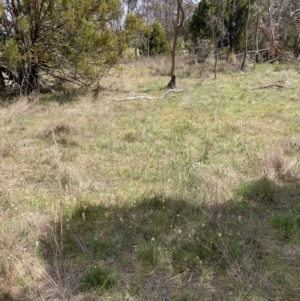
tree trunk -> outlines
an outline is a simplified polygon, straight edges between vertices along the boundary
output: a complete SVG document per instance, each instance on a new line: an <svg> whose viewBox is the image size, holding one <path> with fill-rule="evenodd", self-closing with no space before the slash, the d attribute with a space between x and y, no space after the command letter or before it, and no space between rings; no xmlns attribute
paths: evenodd
<svg viewBox="0 0 300 301"><path fill-rule="evenodd" d="M167 89L175 90L176 88L176 77L177 76L173 75L170 81L167 86Z"/></svg>
<svg viewBox="0 0 300 301"><path fill-rule="evenodd" d="M248 10L247 21L245 31L245 46L243 59L241 67L241 70L244 70L245 63L247 54L248 46L248 30L250 18L250 0L248 0Z"/></svg>
<svg viewBox="0 0 300 301"><path fill-rule="evenodd" d="M260 16L258 11L257 15L257 19L256 26L255 35L256 51L256 62L257 64L261 63L261 59L259 51L259 43L258 39L259 27L259 20Z"/></svg>
<svg viewBox="0 0 300 301"><path fill-rule="evenodd" d="M173 44L171 52L171 72L170 70L171 79L173 78L175 70L175 65L176 61L175 60L176 54L176 50L178 34L179 33L176 27L175 32L175 34L173 42Z"/></svg>
<svg viewBox="0 0 300 301"><path fill-rule="evenodd" d="M297 60L300 54L300 41L298 41L297 44L294 49L294 56L296 60Z"/></svg>
<svg viewBox="0 0 300 301"><path fill-rule="evenodd" d="M215 79L217 79L217 67L219 56L219 52L218 43L216 37L215 38L215 56L214 71Z"/></svg>
<svg viewBox="0 0 300 301"><path fill-rule="evenodd" d="M26 68L25 68L19 72L19 82L21 89L21 93L23 96L27 96L32 92L35 90L38 90L39 86L38 81L39 75L38 70L38 66L35 64Z"/></svg>
<svg viewBox="0 0 300 301"><path fill-rule="evenodd" d="M181 28L182 28L185 16L184 11L182 5L182 0L177 0L177 21L175 29L173 43L171 51L171 69L170 73L171 79L167 86L167 88L172 89L176 89L176 77L174 73L175 73L175 66L176 50L178 38Z"/></svg>

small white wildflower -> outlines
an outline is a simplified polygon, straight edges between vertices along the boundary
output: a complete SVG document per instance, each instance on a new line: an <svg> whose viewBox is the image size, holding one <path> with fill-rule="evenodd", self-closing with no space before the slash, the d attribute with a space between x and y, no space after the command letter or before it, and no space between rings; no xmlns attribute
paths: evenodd
<svg viewBox="0 0 300 301"><path fill-rule="evenodd" d="M85 214L86 213L82 212L82 218L85 223L86 218L85 215Z"/></svg>
<svg viewBox="0 0 300 301"><path fill-rule="evenodd" d="M123 218L121 216L120 220L123 224Z"/></svg>
<svg viewBox="0 0 300 301"><path fill-rule="evenodd" d="M152 236L151 241L154 242L155 240L154 236L153 238Z"/></svg>
<svg viewBox="0 0 300 301"><path fill-rule="evenodd" d="M180 217L179 213L178 215L177 213L177 217Z"/></svg>
<svg viewBox="0 0 300 301"><path fill-rule="evenodd" d="M182 232L182 230L180 228L177 232L179 233L177 234L181 234Z"/></svg>
<svg viewBox="0 0 300 301"><path fill-rule="evenodd" d="M37 247L39 246L39 241L35 241L36 248Z"/></svg>
<svg viewBox="0 0 300 301"><path fill-rule="evenodd" d="M189 233L188 236L190 238L193 236Z"/></svg>
<svg viewBox="0 0 300 301"><path fill-rule="evenodd" d="M240 216L238 216L238 221L241 222L242 217Z"/></svg>
<svg viewBox="0 0 300 301"><path fill-rule="evenodd" d="M220 237L223 235L219 232L218 235Z"/></svg>
<svg viewBox="0 0 300 301"><path fill-rule="evenodd" d="M205 227L205 223L204 224L203 222L202 227Z"/></svg>
<svg viewBox="0 0 300 301"><path fill-rule="evenodd" d="M129 229L131 229L131 226L129 226Z"/></svg>

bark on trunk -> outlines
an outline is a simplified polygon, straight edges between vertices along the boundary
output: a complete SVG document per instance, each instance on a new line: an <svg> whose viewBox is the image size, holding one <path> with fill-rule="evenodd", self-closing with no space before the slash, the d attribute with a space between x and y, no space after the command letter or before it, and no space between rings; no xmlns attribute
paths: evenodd
<svg viewBox="0 0 300 301"><path fill-rule="evenodd" d="M167 86L167 89L175 90L176 88L176 77L177 76L173 75L170 81Z"/></svg>
<svg viewBox="0 0 300 301"><path fill-rule="evenodd" d="M260 16L258 12L257 15L256 26L255 35L256 51L256 62L257 64L261 63L261 59L259 51L259 43L258 39L259 29L259 20Z"/></svg>
<svg viewBox="0 0 300 301"><path fill-rule="evenodd" d="M39 86L38 81L39 76L38 71L38 66L34 64L34 65L28 67L24 69L19 72L19 82L21 89L21 94L25 96L27 96L32 92L35 90L38 90Z"/></svg>
<svg viewBox="0 0 300 301"><path fill-rule="evenodd" d="M167 86L167 88L172 89L176 89L176 78L174 72L175 74L175 64L176 50L178 38L178 36L183 25L184 20L185 16L184 11L182 5L182 0L177 0L177 23L175 29L173 43L171 51L171 69L170 73L171 79Z"/></svg>
<svg viewBox="0 0 300 301"><path fill-rule="evenodd" d="M248 0L248 10L247 21L245 31L245 47L244 52L243 59L241 67L241 70L243 70L245 65L246 58L248 47L248 31L250 16L250 0Z"/></svg>

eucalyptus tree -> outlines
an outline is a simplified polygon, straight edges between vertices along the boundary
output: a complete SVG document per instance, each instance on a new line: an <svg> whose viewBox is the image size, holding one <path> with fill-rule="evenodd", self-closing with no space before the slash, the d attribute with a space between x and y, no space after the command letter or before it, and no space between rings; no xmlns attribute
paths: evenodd
<svg viewBox="0 0 300 301"><path fill-rule="evenodd" d="M176 56L176 51L178 44L177 45L179 35L184 23L185 17L185 12L182 4L184 0L177 0L177 5L174 7L177 7L176 22L174 26L174 35L173 42L171 48L171 68L170 73L171 79L168 84L166 88L172 89L176 89L176 78L175 74Z"/></svg>
<svg viewBox="0 0 300 301"><path fill-rule="evenodd" d="M118 37L114 31L113 26L113 21L119 17L121 5L119 0L0 0L0 67L18 83L22 95L29 95L33 90L38 90L41 83L47 85L51 82L68 81L83 85L87 85L103 75L117 62L119 56L118 45Z"/></svg>

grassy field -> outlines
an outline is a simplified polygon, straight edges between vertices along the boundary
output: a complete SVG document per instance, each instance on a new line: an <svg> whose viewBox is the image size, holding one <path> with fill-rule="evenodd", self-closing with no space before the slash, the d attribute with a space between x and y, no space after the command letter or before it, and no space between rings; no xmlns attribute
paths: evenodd
<svg viewBox="0 0 300 301"><path fill-rule="evenodd" d="M0 226L0 300L68 300L93 301L98 300L157 301L230 300L234 301L299 300L300 292L300 170L299 162L300 140L300 66L275 65L250 66L246 72L220 61L217 81L211 71L212 66L190 66L188 57L178 61L177 86L183 92L167 94L162 100L158 98L165 93L164 87L168 82L169 59L159 58L151 60L146 59L121 65L113 73L113 77L103 79L99 93L67 91L50 95L41 95L30 101L23 99L13 103L3 102L0 108ZM126 99L143 95L157 98L130 100Z"/></svg>

